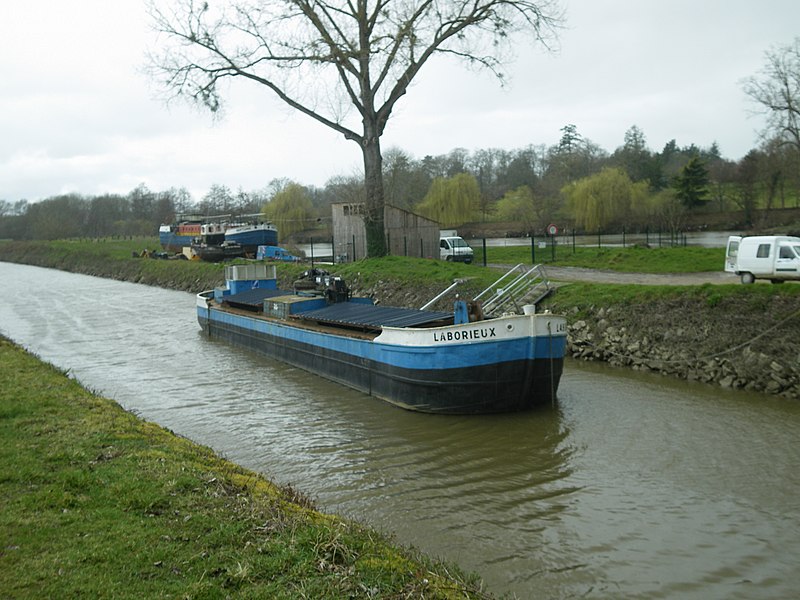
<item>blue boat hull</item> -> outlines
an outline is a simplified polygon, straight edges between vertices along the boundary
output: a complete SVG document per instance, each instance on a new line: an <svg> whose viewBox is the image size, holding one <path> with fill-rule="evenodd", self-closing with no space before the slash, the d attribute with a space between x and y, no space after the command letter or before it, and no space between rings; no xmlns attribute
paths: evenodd
<svg viewBox="0 0 800 600"><path fill-rule="evenodd" d="M160 243L163 249L172 252L180 252L183 247L190 246L194 238L191 236L185 236L170 232L168 233L164 232L160 232L159 236L160 238Z"/></svg>
<svg viewBox="0 0 800 600"><path fill-rule="evenodd" d="M197 314L200 325L209 336L227 341L293 365L405 408L429 413L462 414L513 412L554 403L562 371L566 338L562 336L533 337L466 345L456 348L406 348L348 336L324 333L271 320L234 314L215 308L198 306Z"/></svg>
<svg viewBox="0 0 800 600"><path fill-rule="evenodd" d="M226 233L225 238L226 241L239 243L248 253L256 253L258 246L277 246L278 238L276 229L262 229L260 230L253 230L240 233Z"/></svg>

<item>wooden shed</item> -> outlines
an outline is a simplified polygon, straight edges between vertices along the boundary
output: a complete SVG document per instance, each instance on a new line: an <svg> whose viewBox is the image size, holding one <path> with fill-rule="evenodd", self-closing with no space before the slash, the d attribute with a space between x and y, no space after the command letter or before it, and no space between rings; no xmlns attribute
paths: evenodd
<svg viewBox="0 0 800 600"><path fill-rule="evenodd" d="M431 258L437 258L439 254L439 224L412 212L389 205L384 206L384 228L389 255ZM333 248L334 260L338 262L350 262L366 258L366 234L363 219L364 203L332 203Z"/></svg>

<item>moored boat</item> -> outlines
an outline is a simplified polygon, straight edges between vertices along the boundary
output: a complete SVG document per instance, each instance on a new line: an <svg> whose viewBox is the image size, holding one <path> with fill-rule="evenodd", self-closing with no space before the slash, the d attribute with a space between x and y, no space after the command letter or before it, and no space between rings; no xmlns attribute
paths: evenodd
<svg viewBox="0 0 800 600"><path fill-rule="evenodd" d="M165 224L159 227L159 238L162 248L169 252L182 252L184 248L191 247L193 255L207 261L217 261L245 255L255 256L259 246L277 246L278 235L277 229L272 223L266 222L240 223L228 223L223 220L224 216L209 217L205 223L199 220L185 221L169 225Z"/></svg>
<svg viewBox="0 0 800 600"><path fill-rule="evenodd" d="M245 252L242 246L236 242L228 241L225 235L226 229L226 225L222 223L206 223L200 226L200 236L196 238L191 245L191 254L202 260L210 262L218 262L243 256Z"/></svg>
<svg viewBox="0 0 800 600"><path fill-rule="evenodd" d="M226 227L224 234L225 241L231 243L236 243L242 246L245 253L255 256L259 246L277 246L278 238L277 228L271 223L252 223L250 224L231 224Z"/></svg>
<svg viewBox="0 0 800 600"><path fill-rule="evenodd" d="M163 249L169 252L181 252L183 247L189 247L194 239L201 234L201 223L198 221L187 221L170 225L166 224L160 226L159 231L159 240Z"/></svg>
<svg viewBox="0 0 800 600"><path fill-rule="evenodd" d="M453 312L399 308L376 305L368 298L352 298L343 280L312 270L308 278L297 282L291 291L277 288L274 265L253 264L226 266L226 286L197 294L197 319L203 330L211 337L220 338L299 367L407 409L431 413L468 414L518 411L554 402L563 367L566 344L566 318L546 313L536 313L533 304L525 305L522 315L505 312L495 317L483 317L479 306L456 299ZM494 295L503 294L513 286L504 286Z"/></svg>

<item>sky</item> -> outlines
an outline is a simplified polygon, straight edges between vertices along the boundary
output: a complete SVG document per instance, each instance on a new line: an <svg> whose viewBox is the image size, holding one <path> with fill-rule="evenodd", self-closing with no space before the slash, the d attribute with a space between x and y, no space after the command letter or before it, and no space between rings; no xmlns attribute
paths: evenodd
<svg viewBox="0 0 800 600"><path fill-rule="evenodd" d="M357 145L305 116L289 111L264 88L245 81L231 86L221 120L186 104L166 103L145 72L146 53L160 42L152 31L143 0L32 0L0 4L0 200L32 202L64 193L92 196L107 193L126 194L142 183L153 191L186 187L197 201L215 184L248 191L264 189L272 179L287 178L306 185L323 186L331 177L361 174L361 154ZM800 1L785 0L563 0L566 19L554 53L525 41L518 42L505 87L486 73L476 73L446 60L429 63L396 107L381 142L384 151L395 146L417 159L461 148L471 151L490 148L512 150L532 145L556 145L566 124L574 124L579 134L611 153L623 144L625 132L635 125L643 132L649 149L659 152L668 141L707 147L716 142L723 156L736 161L757 145L764 120L742 89L742 79L758 74L765 64L765 52L800 37Z"/></svg>

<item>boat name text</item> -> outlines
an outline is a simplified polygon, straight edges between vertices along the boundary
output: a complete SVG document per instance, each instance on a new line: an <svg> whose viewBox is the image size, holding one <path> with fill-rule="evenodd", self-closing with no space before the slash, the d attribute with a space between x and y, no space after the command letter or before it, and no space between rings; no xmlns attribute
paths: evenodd
<svg viewBox="0 0 800 600"><path fill-rule="evenodd" d="M483 339L496 337L495 329L493 326L488 328L483 328L461 331L433 332L433 342L439 342L459 341Z"/></svg>

